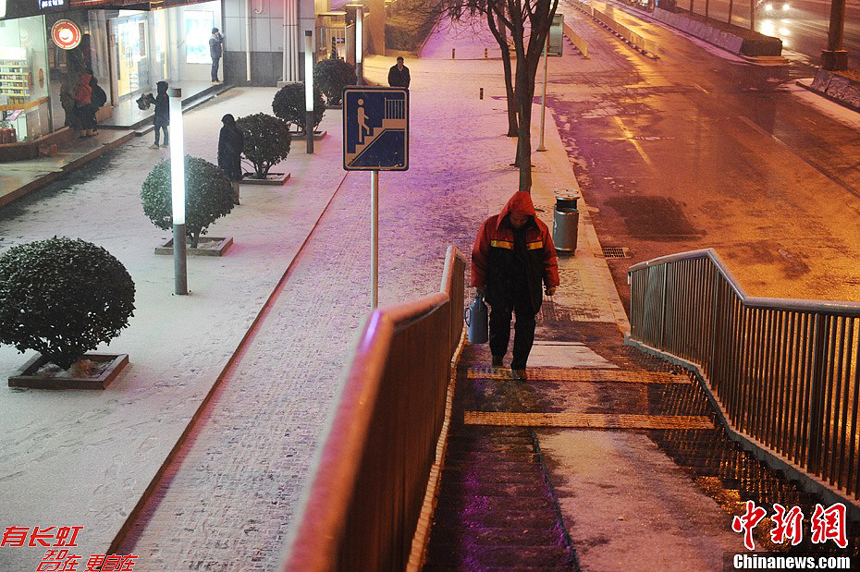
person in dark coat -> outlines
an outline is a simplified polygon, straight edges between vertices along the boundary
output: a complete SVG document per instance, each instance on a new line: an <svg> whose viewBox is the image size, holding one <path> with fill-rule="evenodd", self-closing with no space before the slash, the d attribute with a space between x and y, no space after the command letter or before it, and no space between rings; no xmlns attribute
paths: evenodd
<svg viewBox="0 0 860 572"><path fill-rule="evenodd" d="M220 131L218 146L218 165L227 175L233 183L236 195L234 200L235 204L239 204L239 182L242 178L241 157L244 147L244 136L241 130L237 126L233 114L227 114L222 117L222 127Z"/></svg>
<svg viewBox="0 0 860 572"><path fill-rule="evenodd" d="M409 69L404 64L404 59L402 56L397 58L397 62L396 65L390 68L388 76L388 82L391 87L402 87L408 89L411 81Z"/></svg>
<svg viewBox="0 0 860 572"><path fill-rule="evenodd" d="M168 130L169 122L169 98L167 92L169 84L165 81L159 81L157 84L157 94L155 99L154 122L155 127L154 144L150 147L155 149L159 148L160 134L163 130L164 140L164 147L169 146L169 134Z"/></svg>
<svg viewBox="0 0 860 572"><path fill-rule="evenodd" d="M74 93L75 107L75 113L79 120L81 129L80 136L82 138L94 135L94 124L95 112L92 106L92 89L90 86L91 75L85 72L81 74Z"/></svg>
<svg viewBox="0 0 860 572"><path fill-rule="evenodd" d="M542 283L546 288L546 295L552 296L560 284L556 252L547 226L537 218L529 191L520 191L515 193L499 214L489 217L482 225L475 242L472 253L471 283L491 307L489 343L494 367L501 367L508 347L512 314L516 314L515 331L511 367L517 379L526 380L526 364L533 343L536 323L535 317L542 304Z"/></svg>
<svg viewBox="0 0 860 572"><path fill-rule="evenodd" d="M90 69L88 72L91 76L89 83L91 90L91 114L89 118L90 120L91 133L96 136L99 132L96 116L97 111L106 104L107 98L106 94L99 84L97 79Z"/></svg>
<svg viewBox="0 0 860 572"><path fill-rule="evenodd" d="M218 69L220 60L223 54L223 44L224 38L217 28L213 28L209 41L210 52L210 56L212 60L211 75L211 79L212 83L220 83L218 77Z"/></svg>

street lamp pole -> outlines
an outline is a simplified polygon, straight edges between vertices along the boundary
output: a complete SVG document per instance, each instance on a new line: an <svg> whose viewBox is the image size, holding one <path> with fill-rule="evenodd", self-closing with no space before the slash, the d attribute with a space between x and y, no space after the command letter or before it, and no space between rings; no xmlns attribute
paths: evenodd
<svg viewBox="0 0 860 572"><path fill-rule="evenodd" d="M312 31L305 31L305 84L306 116L305 127L307 139L307 144L306 148L308 154L314 154L314 143L313 139L314 127L314 108L313 85L313 46Z"/></svg>
<svg viewBox="0 0 860 572"><path fill-rule="evenodd" d="M169 114L171 135L170 152L173 237L175 288L175 295L187 295L186 226L184 143L183 122L181 102L181 89L174 88L169 90Z"/></svg>
<svg viewBox="0 0 860 572"><path fill-rule="evenodd" d="M356 60L356 72L358 85L364 85L363 74L363 63L362 59L363 53L363 5L359 5L356 11L356 52L355 56Z"/></svg>

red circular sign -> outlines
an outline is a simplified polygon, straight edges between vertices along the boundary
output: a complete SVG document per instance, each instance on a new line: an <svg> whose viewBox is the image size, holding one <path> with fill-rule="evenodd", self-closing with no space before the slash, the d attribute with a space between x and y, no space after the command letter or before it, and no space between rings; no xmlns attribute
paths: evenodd
<svg viewBox="0 0 860 572"><path fill-rule="evenodd" d="M57 46L63 49L68 50L73 49L79 45L82 37L81 29L73 21L66 19L60 19L52 26L51 33L52 39Z"/></svg>

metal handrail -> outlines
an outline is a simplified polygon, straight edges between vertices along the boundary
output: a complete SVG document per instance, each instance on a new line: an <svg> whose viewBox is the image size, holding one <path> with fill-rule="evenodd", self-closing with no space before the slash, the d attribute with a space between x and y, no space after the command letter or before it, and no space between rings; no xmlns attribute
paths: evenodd
<svg viewBox="0 0 860 572"><path fill-rule="evenodd" d="M677 254L667 255L632 265L628 270L628 275L644 268L685 260L691 260L707 256L718 268L730 286L747 307L805 311L806 312L837 313L844 313L849 316L860 317L860 302L841 302L807 299L792 299L749 296L738 282L733 277L720 257L713 249L701 249Z"/></svg>
<svg viewBox="0 0 860 572"><path fill-rule="evenodd" d="M312 463L310 477L286 545L283 571L319 572L334 570L392 570L405 568L419 517L445 414L451 360L461 338L466 258L456 248L448 247L440 292L409 302L388 306L373 312L365 321L344 380L337 404L328 420L326 435Z"/></svg>
<svg viewBox="0 0 860 572"><path fill-rule="evenodd" d="M748 297L715 252L709 249L666 256L629 267L628 278L631 289L629 342L700 371L711 394L730 427L752 443L767 450L786 465L814 475L844 497L860 500L860 427L857 422L860 397L860 303Z"/></svg>

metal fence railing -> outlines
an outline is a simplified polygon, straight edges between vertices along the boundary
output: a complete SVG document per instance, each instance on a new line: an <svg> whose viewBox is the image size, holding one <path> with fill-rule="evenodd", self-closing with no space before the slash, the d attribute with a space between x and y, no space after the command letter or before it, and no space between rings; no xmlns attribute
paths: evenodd
<svg viewBox="0 0 860 572"><path fill-rule="evenodd" d="M860 431L857 424L860 399L860 303L756 298L747 296L713 250L708 249L659 258L632 266L627 272L631 287L630 342L698 367L709 384L710 390L732 426L806 472L815 475L850 498L860 499Z"/></svg>
<svg viewBox="0 0 860 572"><path fill-rule="evenodd" d="M408 561L440 435L444 423L452 357L460 342L463 324L465 257L453 247L448 247L441 292L413 302L386 307L373 312L366 321L344 380L343 388L309 478L292 530L283 570L300 572L384 570L404 570Z"/></svg>

